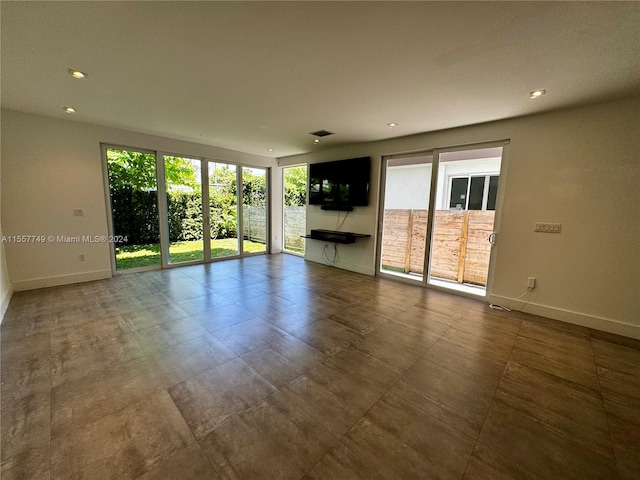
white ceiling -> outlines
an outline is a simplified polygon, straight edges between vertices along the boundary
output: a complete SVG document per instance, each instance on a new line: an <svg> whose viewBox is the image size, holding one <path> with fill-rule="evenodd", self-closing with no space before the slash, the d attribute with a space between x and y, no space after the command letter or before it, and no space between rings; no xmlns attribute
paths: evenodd
<svg viewBox="0 0 640 480"><path fill-rule="evenodd" d="M512 117L640 94L640 2L79 2L1 2L1 107L214 145L266 156L280 157L340 145L370 141ZM310 132L321 129L336 133L314 146ZM89 73L87 80L74 80L66 73L70 67ZM531 101L529 91L545 88L547 95ZM74 105L78 112L71 117L61 110L64 105Z"/></svg>

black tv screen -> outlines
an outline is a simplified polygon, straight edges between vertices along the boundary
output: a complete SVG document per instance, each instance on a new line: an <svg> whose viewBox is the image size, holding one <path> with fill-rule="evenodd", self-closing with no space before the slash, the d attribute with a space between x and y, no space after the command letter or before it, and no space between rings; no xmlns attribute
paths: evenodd
<svg viewBox="0 0 640 480"><path fill-rule="evenodd" d="M323 163L310 164L309 187L309 205L321 205L325 208L341 209L351 207L368 205L369 194L371 161L370 157L357 158Z"/></svg>

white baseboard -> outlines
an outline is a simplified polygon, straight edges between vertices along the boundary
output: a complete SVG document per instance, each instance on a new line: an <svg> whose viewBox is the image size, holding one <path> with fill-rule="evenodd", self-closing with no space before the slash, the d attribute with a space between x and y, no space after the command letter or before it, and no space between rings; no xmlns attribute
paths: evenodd
<svg viewBox="0 0 640 480"><path fill-rule="evenodd" d="M72 284L111 278L112 274L111 270L103 270L99 271L95 271L41 278L36 279L13 281L13 287L14 291L21 291Z"/></svg>
<svg viewBox="0 0 640 480"><path fill-rule="evenodd" d="M337 268L371 276L375 276L375 267L368 267L356 264L345 263L343 262L337 261L334 267ZM321 256L316 256L309 254L305 254L305 260L312 261L312 262L327 265L324 261Z"/></svg>
<svg viewBox="0 0 640 480"><path fill-rule="evenodd" d="M2 323L5 314L10 302L13 292L13 288L12 290L11 285L8 290L0 301L0 323Z"/></svg>
<svg viewBox="0 0 640 480"><path fill-rule="evenodd" d="M520 308L513 308L516 310L590 328L624 336L633 338L640 339L640 325L633 324L616 320L608 319L591 315L533 303L526 303ZM508 306L521 302L512 298L494 295L489 295L489 301L496 304Z"/></svg>

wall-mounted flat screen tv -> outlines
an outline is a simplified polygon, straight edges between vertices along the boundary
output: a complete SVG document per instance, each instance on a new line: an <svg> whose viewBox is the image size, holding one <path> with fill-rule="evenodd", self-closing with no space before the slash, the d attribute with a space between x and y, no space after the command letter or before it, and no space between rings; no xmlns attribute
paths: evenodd
<svg viewBox="0 0 640 480"><path fill-rule="evenodd" d="M367 157L356 158L322 163L310 164L309 169L309 205L321 205L323 209L348 210L356 206L367 206L369 201L371 158Z"/></svg>

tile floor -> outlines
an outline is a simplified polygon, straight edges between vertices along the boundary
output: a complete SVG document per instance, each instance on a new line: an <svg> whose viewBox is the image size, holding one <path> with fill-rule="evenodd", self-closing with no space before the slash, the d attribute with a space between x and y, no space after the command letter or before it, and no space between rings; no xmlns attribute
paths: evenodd
<svg viewBox="0 0 640 480"><path fill-rule="evenodd" d="M640 479L640 342L520 313L495 312L477 301L308 263L294 256L272 255L169 270L126 275L108 280L15 294L1 328L2 433L1 470L3 479L396 479Z"/></svg>

